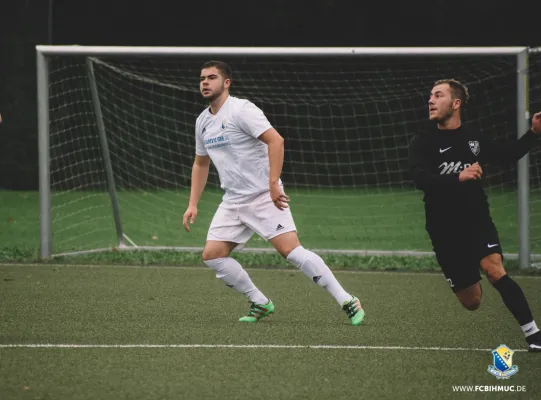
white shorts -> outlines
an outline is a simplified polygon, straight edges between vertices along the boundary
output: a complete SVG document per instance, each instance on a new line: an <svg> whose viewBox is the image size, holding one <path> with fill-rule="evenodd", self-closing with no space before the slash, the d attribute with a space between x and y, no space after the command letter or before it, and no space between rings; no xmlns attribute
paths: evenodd
<svg viewBox="0 0 541 400"><path fill-rule="evenodd" d="M275 206L270 197L270 193L266 192L255 198L252 202L244 204L238 204L223 202L220 204L212 220L206 240L223 241L238 243L237 250L242 248L247 241L256 233L267 241L279 235L287 232L296 231L296 227L291 212L289 208L280 210Z"/></svg>

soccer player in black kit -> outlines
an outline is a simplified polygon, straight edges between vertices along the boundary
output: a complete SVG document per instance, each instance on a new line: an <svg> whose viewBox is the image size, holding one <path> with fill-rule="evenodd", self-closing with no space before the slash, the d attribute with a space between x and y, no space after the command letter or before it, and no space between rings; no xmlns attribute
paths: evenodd
<svg viewBox="0 0 541 400"><path fill-rule="evenodd" d="M424 192L426 228L439 264L451 288L463 306L469 310L476 310L480 305L482 290L480 284L482 270L491 284L500 294L505 304L522 328L531 352L541 352L541 332L537 327L522 289L504 270L502 248L495 225L492 220L486 195L482 187L483 165L488 164L508 165L517 161L536 145L541 133L541 112L533 116L531 129L517 141L504 144L495 143L482 133L463 124L461 120L461 111L468 99L468 90L464 85L452 78L435 82L429 98L429 119L436 124L427 132L418 134L410 141L409 160L413 180L416 188Z"/></svg>

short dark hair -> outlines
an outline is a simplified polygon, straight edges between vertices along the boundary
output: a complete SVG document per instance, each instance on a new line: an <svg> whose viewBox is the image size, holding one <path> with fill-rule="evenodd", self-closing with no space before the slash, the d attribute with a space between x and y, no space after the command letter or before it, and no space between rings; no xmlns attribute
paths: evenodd
<svg viewBox="0 0 541 400"><path fill-rule="evenodd" d="M466 105L469 99L469 92L467 86L466 86L457 80L453 79L442 79L435 82L433 86L444 84L448 84L450 88L452 97L455 99L457 98L460 99L463 105Z"/></svg>
<svg viewBox="0 0 541 400"><path fill-rule="evenodd" d="M224 79L232 79L232 75L230 66L226 63L221 61L211 60L204 63L201 68L202 69L214 67L218 69L222 75Z"/></svg>

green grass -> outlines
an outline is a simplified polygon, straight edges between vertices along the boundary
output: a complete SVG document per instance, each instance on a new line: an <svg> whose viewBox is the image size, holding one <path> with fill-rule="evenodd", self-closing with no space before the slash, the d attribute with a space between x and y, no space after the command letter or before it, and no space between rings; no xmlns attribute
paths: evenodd
<svg viewBox="0 0 541 400"><path fill-rule="evenodd" d="M293 189L288 191L292 199L291 205L301 241L306 248L317 249L410 250L431 251L430 243L424 228L424 216L421 192L403 189L345 189L321 190ZM221 191L210 189L205 191L199 207L199 216L190 234L182 228L182 218L187 202L188 191L122 191L118 193L123 230L137 245L203 247L210 221L221 199ZM114 224L109 197L105 192L55 192L52 197L53 211L53 253L97 248L112 248L116 245ZM39 198L37 192L19 192L1 191L0 199L0 261L36 261L39 247ZM514 253L518 252L516 192L492 189L489 193L493 216L498 228L505 252ZM140 254L120 255L109 252L106 256L92 255L79 258L84 262L155 264L193 264L194 256L187 254ZM419 265L419 259L384 258L368 257L326 256L326 261L347 267L353 264L382 268L408 267L415 268ZM537 198L539 194L531 193L532 252L541 253L541 203ZM251 265L284 265L283 261L272 254L242 256ZM246 247L270 247L267 243L255 234ZM434 262L420 261L421 269L434 268ZM72 262L80 262L71 257Z"/></svg>
<svg viewBox="0 0 541 400"><path fill-rule="evenodd" d="M18 344L167 345L319 345L382 346L386 349L242 348L0 348L0 391L2 399L52 399L59 400L102 399L357 399L510 398L510 393L471 394L453 393L451 385L525 385L528 391L517 398L536 399L541 395L541 355L516 351L512 360L520 369L509 381L499 381L486 372L493 359L490 350L503 343L515 350L525 349L525 342L519 328L495 291L484 281L483 304L477 312L466 311L458 303L440 273L358 272L336 271L336 276L348 291L360 297L367 312L365 323L358 327L349 326L345 315L330 296L301 273L291 270L254 269L250 271L253 281L276 303L276 313L257 324L241 324L236 320L249 309L246 300L215 279L211 270L202 268L32 265L20 266L1 265L0 270L0 345ZM535 317L541 315L541 278L517 276L517 280L528 297ZM463 351L394 349L392 346L471 349Z"/></svg>

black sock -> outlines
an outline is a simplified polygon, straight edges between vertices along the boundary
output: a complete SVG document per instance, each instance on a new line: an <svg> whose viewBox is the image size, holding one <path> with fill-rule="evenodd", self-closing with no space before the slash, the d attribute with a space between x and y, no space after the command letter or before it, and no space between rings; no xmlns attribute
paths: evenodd
<svg viewBox="0 0 541 400"><path fill-rule="evenodd" d="M541 344L541 331L537 331L536 333L526 337L526 341L529 343Z"/></svg>
<svg viewBox="0 0 541 400"><path fill-rule="evenodd" d="M493 285L500 294L504 303L521 326L522 326L533 321L533 317L527 301L523 292L519 285L506 274L493 284Z"/></svg>

